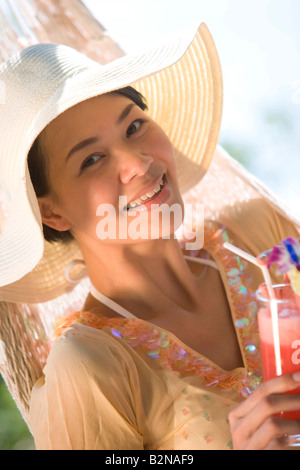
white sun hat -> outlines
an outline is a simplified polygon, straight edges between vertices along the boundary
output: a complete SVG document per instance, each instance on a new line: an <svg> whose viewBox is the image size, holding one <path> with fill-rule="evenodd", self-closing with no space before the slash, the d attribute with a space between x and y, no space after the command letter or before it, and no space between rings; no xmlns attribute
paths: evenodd
<svg viewBox="0 0 300 470"><path fill-rule="evenodd" d="M165 130L176 150L176 163L180 188L183 194L195 185L202 178L210 163L216 148L220 128L222 109L222 79L219 61L214 43L206 26L202 23L199 28L190 28L163 44L158 45L137 56L126 56L102 66L67 46L51 44L40 44L29 47L0 66L0 80L6 93L0 109L0 300L11 302L43 302L56 297L73 287L64 274L66 266L73 260L82 258L76 241L66 245L60 242L49 243L44 240L41 217L37 200L30 178L27 163L28 152L36 138L45 127L61 113L80 102L98 95L131 85L145 96L150 116Z"/></svg>

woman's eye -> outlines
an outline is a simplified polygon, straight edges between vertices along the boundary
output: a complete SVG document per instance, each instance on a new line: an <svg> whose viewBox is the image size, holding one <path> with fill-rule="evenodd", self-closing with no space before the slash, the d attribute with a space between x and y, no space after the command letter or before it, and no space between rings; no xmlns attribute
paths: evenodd
<svg viewBox="0 0 300 470"><path fill-rule="evenodd" d="M81 171L87 167L91 166L98 162L101 159L102 155L99 155L95 154L90 156L85 160L81 166Z"/></svg>
<svg viewBox="0 0 300 470"><path fill-rule="evenodd" d="M127 132L127 137L128 137L133 134L137 132L145 121L141 119L139 119L135 121L128 127Z"/></svg>

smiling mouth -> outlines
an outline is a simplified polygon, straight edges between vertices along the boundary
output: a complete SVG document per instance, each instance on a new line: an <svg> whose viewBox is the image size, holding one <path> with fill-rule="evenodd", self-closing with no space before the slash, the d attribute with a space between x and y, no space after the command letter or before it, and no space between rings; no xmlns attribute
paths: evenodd
<svg viewBox="0 0 300 470"><path fill-rule="evenodd" d="M136 200L133 201L129 203L126 207L127 211L137 207L141 206L146 202L148 202L155 198L161 191L164 185L165 181L165 176L164 174L160 181L151 191L146 193Z"/></svg>

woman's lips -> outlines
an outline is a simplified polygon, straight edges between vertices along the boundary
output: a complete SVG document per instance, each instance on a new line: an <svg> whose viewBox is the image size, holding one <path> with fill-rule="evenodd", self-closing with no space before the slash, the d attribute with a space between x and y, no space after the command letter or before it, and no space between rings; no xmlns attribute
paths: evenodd
<svg viewBox="0 0 300 470"><path fill-rule="evenodd" d="M127 209L128 211L135 210L140 211L138 212L144 211L150 209L152 204L161 204L167 201L170 195L170 192L169 187L164 174L162 181L163 179L163 185L158 193L157 193L150 198L147 199L140 204L133 207L128 207Z"/></svg>

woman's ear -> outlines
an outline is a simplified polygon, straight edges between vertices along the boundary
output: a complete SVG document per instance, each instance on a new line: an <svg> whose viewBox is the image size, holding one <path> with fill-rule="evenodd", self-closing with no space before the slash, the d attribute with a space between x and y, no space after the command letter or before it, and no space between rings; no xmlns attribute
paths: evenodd
<svg viewBox="0 0 300 470"><path fill-rule="evenodd" d="M60 213L55 204L48 195L44 197L39 197L38 202L41 215L43 224L58 231L66 231L70 229L71 225L67 219Z"/></svg>

